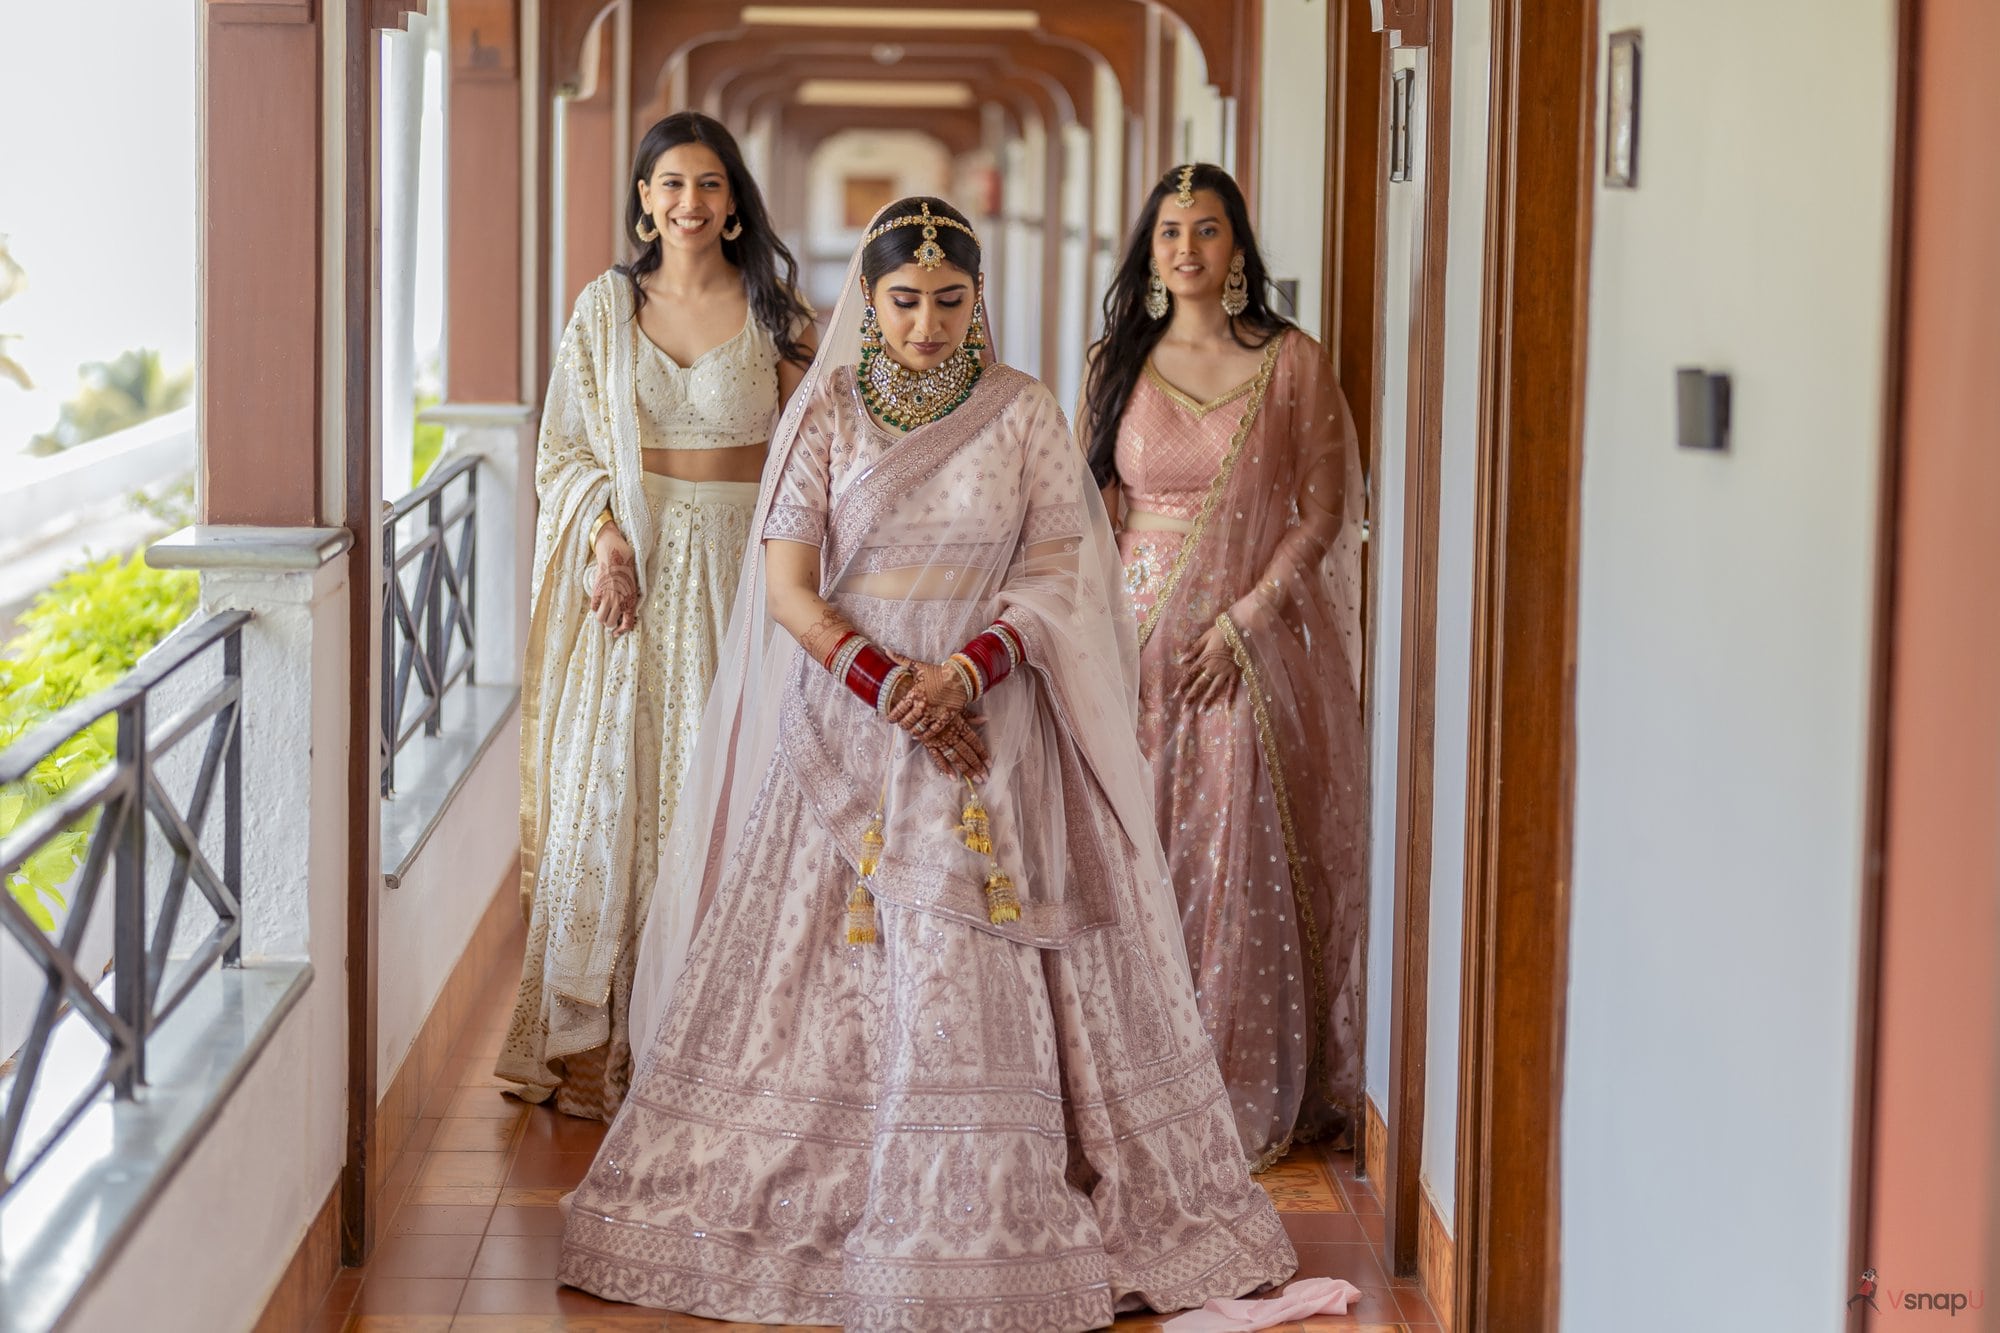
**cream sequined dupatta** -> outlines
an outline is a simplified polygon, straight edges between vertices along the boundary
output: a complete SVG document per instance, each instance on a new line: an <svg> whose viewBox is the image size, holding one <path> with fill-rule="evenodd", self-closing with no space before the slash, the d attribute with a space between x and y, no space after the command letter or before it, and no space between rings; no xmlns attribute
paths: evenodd
<svg viewBox="0 0 2000 1333"><path fill-rule="evenodd" d="M607 1038L607 1002L632 893L636 818L630 768L634 760L640 635L612 636L593 621L588 604L593 569L589 530L606 505L634 549L643 595L653 536L643 487L635 407L631 293L626 278L613 270L584 289L562 339L538 443L536 487L540 499L522 696L521 845L524 916L538 893L546 899L547 935L542 969L549 1058L601 1046Z"/></svg>

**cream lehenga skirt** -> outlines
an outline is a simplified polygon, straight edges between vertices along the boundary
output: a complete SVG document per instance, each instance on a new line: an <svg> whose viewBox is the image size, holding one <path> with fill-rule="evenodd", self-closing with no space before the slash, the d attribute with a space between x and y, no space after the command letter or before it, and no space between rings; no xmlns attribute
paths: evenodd
<svg viewBox="0 0 2000 1333"><path fill-rule="evenodd" d="M663 840L670 826L732 609L758 491L755 482L686 482L649 473L642 479L656 535L647 592L638 617L638 709L629 779L637 784L633 892L625 897L630 909L620 929L624 944L609 991L609 1044L585 1051L550 1055L541 973L552 905L539 892L532 907L524 967L512 1020L496 1072L521 1085L521 1095L535 1101L551 1100L565 1114L610 1121L626 1095L633 1074L627 1018L639 926L646 918Z"/></svg>

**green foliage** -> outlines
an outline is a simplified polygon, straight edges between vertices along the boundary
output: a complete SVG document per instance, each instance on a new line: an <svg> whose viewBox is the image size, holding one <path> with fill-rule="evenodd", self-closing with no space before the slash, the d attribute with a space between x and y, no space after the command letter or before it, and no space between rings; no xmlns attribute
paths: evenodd
<svg viewBox="0 0 2000 1333"><path fill-rule="evenodd" d="M421 414L429 408L437 406L440 400L436 393L419 393L416 402L417 421L413 433L413 474L411 480L412 487L420 485L435 462L445 442L443 425L422 422Z"/></svg>
<svg viewBox="0 0 2000 1333"><path fill-rule="evenodd" d="M137 552L126 558L114 556L70 571L41 593L20 617L21 631L0 650L0 750L66 706L115 683L196 608L199 580L192 572L153 570ZM68 740L19 783L0 787L0 838L112 759L116 737L116 718L106 716ZM94 815L65 830L7 878L7 889L44 930L54 928L53 910L63 905L61 890L84 856Z"/></svg>
<svg viewBox="0 0 2000 1333"><path fill-rule="evenodd" d="M80 388L62 407L58 424L49 432L33 436L26 451L34 455L53 454L127 428L188 405L194 393L194 373L191 366L170 377L162 368L158 352L151 349L128 350L111 362L88 363L80 369Z"/></svg>

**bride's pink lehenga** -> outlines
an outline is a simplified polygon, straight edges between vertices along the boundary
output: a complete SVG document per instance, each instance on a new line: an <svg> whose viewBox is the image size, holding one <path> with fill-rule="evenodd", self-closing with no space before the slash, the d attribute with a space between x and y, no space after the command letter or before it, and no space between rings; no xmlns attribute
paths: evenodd
<svg viewBox="0 0 2000 1333"><path fill-rule="evenodd" d="M1324 352L1295 329L1269 342L1258 375L1218 401L1198 403L1145 366L1119 425L1117 460L1127 509L1161 516L1190 530L1132 520L1118 539L1141 636L1140 743L1153 765L1154 798L1203 1020L1214 1039L1246 1155L1261 1170L1296 1141L1358 1133L1363 950L1366 930L1367 750L1358 699L1361 478L1343 400ZM1243 676L1226 701L1193 706L1180 654L1221 623Z"/></svg>
<svg viewBox="0 0 2000 1333"><path fill-rule="evenodd" d="M762 614L761 544L754 542L732 645L742 668L719 679L647 928L641 975L679 980L594 1166L574 1197L558 1276L608 1298L725 1319L839 1325L855 1330L1083 1330L1105 1326L1121 1308L1176 1310L1284 1280L1296 1258L1267 1197L1248 1177L1229 1103L1195 1005L1135 743L1136 651L1113 541L1081 454L1046 388L1008 367L992 367L951 415L894 440L865 414L849 367L807 380L774 447L754 532L822 547L822 594L876 644L935 662L1003 616L1027 644L1026 664L977 703L993 767L981 788L997 857L1021 894L1020 921L991 923L984 894L988 865L956 833L967 786L940 774L906 736L861 704ZM886 841L874 887L880 943L849 944L847 910L864 829L879 808ZM635 996L635 1035L650 1002Z"/></svg>

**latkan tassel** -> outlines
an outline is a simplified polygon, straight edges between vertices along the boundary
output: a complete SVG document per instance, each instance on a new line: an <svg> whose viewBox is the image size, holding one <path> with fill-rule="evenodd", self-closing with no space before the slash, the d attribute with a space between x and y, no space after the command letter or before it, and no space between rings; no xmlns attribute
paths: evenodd
<svg viewBox="0 0 2000 1333"><path fill-rule="evenodd" d="M993 847L991 838L990 819L977 793L974 789L962 811L962 822L957 831L968 849L978 855L990 855Z"/></svg>
<svg viewBox="0 0 2000 1333"><path fill-rule="evenodd" d="M848 918L847 941L848 945L872 945L877 943L879 938L875 905L872 895L863 881L857 880L849 900L847 911Z"/></svg>
<svg viewBox="0 0 2000 1333"><path fill-rule="evenodd" d="M996 925L1017 922L1021 914L1020 905L1013 881L1005 872L995 865L989 874L985 887L988 905L989 922Z"/></svg>
<svg viewBox="0 0 2000 1333"><path fill-rule="evenodd" d="M882 826L882 817L879 810L861 834L862 849L858 865L860 875L865 879L874 875L879 868L882 851L885 844Z"/></svg>

